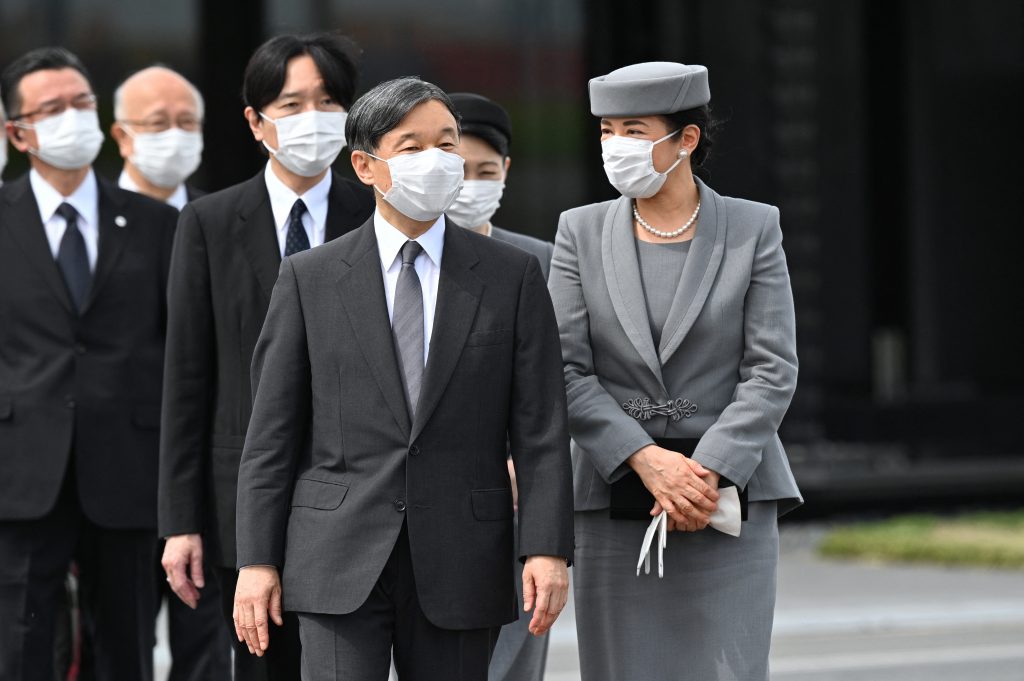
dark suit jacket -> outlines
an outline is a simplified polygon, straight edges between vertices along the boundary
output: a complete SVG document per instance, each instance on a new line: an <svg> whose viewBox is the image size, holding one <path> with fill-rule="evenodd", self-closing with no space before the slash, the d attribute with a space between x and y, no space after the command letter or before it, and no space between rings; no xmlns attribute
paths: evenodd
<svg viewBox="0 0 1024 681"><path fill-rule="evenodd" d="M216 565L235 566L235 506L238 466L252 405L249 375L253 350L262 327L281 258L263 170L250 180L187 204L181 214L174 250L168 296L169 316L160 471L159 532L161 536L200 532L204 534L205 552ZM360 225L373 210L373 196L361 186L336 174L332 178L325 237L328 241Z"/></svg>
<svg viewBox="0 0 1024 681"><path fill-rule="evenodd" d="M324 247L284 261L254 358L255 407L239 474L238 565L267 564L282 566L285 609L318 613L349 613L361 606L379 576L406 521L419 598L426 616L439 627L454 629L492 627L514 620L518 611L513 583L513 505L506 463L506 436L510 442L519 484L519 556L550 555L572 558L573 540L567 422L560 349L552 306L536 258L516 248L451 225L446 229L430 352L415 420L410 421L392 337L373 221Z"/></svg>
<svg viewBox="0 0 1024 681"><path fill-rule="evenodd" d="M73 452L80 500L86 516L98 525L114 528L150 528L155 527L158 438L166 314L165 291L177 210L98 178L99 222L98 256L90 293L81 315L74 312L62 277L49 246L27 174L0 189L0 520L37 519L50 512L56 500Z"/></svg>
<svg viewBox="0 0 1024 681"><path fill-rule="evenodd" d="M554 244L537 238L492 226L491 237L509 243L532 254L537 257L545 280L548 280Z"/></svg>
<svg viewBox="0 0 1024 681"><path fill-rule="evenodd" d="M190 202L194 201L204 196L208 195L208 192L197 188L190 184L186 184L185 188L186 192L187 201Z"/></svg>

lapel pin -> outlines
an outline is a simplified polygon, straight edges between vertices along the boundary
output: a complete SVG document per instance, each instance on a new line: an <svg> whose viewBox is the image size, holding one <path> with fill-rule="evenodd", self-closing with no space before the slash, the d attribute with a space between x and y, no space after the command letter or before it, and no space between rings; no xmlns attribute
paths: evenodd
<svg viewBox="0 0 1024 681"><path fill-rule="evenodd" d="M122 228L127 225L127 219L123 216L119 215L115 217L114 222L116 226Z"/></svg>

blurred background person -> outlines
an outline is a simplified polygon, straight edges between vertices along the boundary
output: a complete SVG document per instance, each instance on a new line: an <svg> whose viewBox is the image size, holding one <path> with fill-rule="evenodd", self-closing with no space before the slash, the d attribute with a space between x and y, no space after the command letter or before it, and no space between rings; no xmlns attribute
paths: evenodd
<svg viewBox="0 0 1024 681"><path fill-rule="evenodd" d="M167 203L180 211L186 203L205 194L185 182L200 166L203 149L203 120L205 113L204 101L198 89L181 75L166 67L157 65L146 68L130 76L116 90L114 96L114 122L110 132L125 163L117 183L123 188L139 192Z"/></svg>
<svg viewBox="0 0 1024 681"><path fill-rule="evenodd" d="M549 283L562 340L574 465L577 555L574 590L582 678L586 681L634 679L670 681L680 678L767 680L778 561L777 517L803 502L777 433L796 387L797 367L794 309L777 207L721 196L692 174L712 149L708 69L669 62L650 62L625 67L590 81L591 113L598 118L605 173L621 198L568 210L560 219ZM650 519L668 513L664 575L641 575L637 562ZM731 536L707 526L728 486L739 488L749 501Z"/></svg>
<svg viewBox="0 0 1024 681"><path fill-rule="evenodd" d="M455 224L514 245L536 256L546 280L548 275L553 245L549 242L494 226L490 221L500 204L510 166L511 120L506 110L494 101L476 93L455 93L448 96L461 117L462 135L456 151L465 160L464 171L465 181L459 195L446 212ZM549 632L535 638L529 631L530 619L521 615L517 621L502 628L490 662L488 678L492 681L538 681L543 678L548 648ZM517 493L514 465L510 456L508 463L514 499L517 505ZM517 561L513 563L517 593L522 596L522 576Z"/></svg>
<svg viewBox="0 0 1024 681"><path fill-rule="evenodd" d="M149 681L152 677L156 593L153 587L158 436L166 313L165 288L177 211L97 178L91 166L102 145L95 98L86 70L77 57L63 48L40 48L15 59L0 75L0 86L8 113L7 132L16 150L28 155L31 171L0 189L0 323L3 345L0 366L0 557L0 679L53 681L55 623L61 612L65 576L72 559L77 563L81 598L96 649L90 674L103 681Z"/></svg>
<svg viewBox="0 0 1024 681"><path fill-rule="evenodd" d="M463 135L457 153L465 159L465 183L454 204L448 209L447 214L459 225L512 244L535 255L539 260L545 279L548 275L553 246L550 242L495 226L490 221L500 205L511 163L509 152L511 141L511 120L504 108L482 95L471 93L456 93L449 96L462 117Z"/></svg>
<svg viewBox="0 0 1024 681"><path fill-rule="evenodd" d="M245 72L242 88L245 119L257 144L269 153L269 161L252 179L192 202L183 209L176 236L169 290L168 343L160 466L160 536L167 539L162 561L173 589L184 602L195 608L205 583L204 560L216 566L228 631L233 632L232 611L236 581L235 510L239 462L252 407L250 366L282 258L324 243L361 225L373 212L374 200L369 191L329 169L345 145L344 122L355 95L357 72L350 43L336 34L316 34L303 36L285 35L270 39L253 53ZM296 620L288 613L284 626L274 632L275 645L262 657L250 655L245 645L235 642L235 678L254 681L299 679L299 644Z"/></svg>
<svg viewBox="0 0 1024 681"><path fill-rule="evenodd" d="M118 180L120 188L141 193L168 204L180 211L186 203L204 194L185 182L199 166L203 149L202 126L205 105L198 89L178 73L164 66L151 66L132 74L115 90L113 103L115 120L110 132L125 163ZM164 542L160 541L155 566L155 579L167 608L170 652L173 662L168 681L222 681L231 677L230 639L222 624L219 584L207 569L203 594L194 611L173 594L159 560Z"/></svg>

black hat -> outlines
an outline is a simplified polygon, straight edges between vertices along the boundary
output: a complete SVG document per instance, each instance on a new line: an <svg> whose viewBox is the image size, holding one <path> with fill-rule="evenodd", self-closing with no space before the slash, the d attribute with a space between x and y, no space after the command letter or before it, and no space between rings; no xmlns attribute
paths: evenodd
<svg viewBox="0 0 1024 681"><path fill-rule="evenodd" d="M511 123L509 115L504 108L486 97L472 93L453 93L448 96L461 117L462 124L468 133L478 126L486 126L492 128L505 137L507 141L511 143Z"/></svg>

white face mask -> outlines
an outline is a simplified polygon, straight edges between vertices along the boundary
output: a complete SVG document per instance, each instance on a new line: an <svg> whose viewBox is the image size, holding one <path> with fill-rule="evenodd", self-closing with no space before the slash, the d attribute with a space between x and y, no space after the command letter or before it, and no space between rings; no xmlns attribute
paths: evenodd
<svg viewBox="0 0 1024 681"><path fill-rule="evenodd" d="M49 117L33 125L17 123L18 127L35 130L37 139L38 148L28 150L46 163L59 169L74 170L89 166L96 158L102 145L104 138L99 126L98 116L96 110L80 110L69 107L63 113Z"/></svg>
<svg viewBox="0 0 1024 681"><path fill-rule="evenodd" d="M653 146L671 137L679 131L675 131L655 141L631 138L615 135L602 141L602 156L606 174L611 184L624 196L631 198L648 198L654 195L660 190L667 178L668 174L678 166L682 159L678 158L675 163L662 173L657 172L654 167L653 156Z"/></svg>
<svg viewBox="0 0 1024 681"><path fill-rule="evenodd" d="M158 133L135 133L123 125L126 131L133 139L134 151L129 160L150 183L163 188L176 188L186 180L200 165L203 147L203 137L199 131L187 131L174 127Z"/></svg>
<svg viewBox="0 0 1024 681"><path fill-rule="evenodd" d="M345 125L348 116L347 112L327 112L314 110L288 116L272 119L261 113L259 115L276 126L277 132L278 149L272 149L264 140L264 145L273 156L288 170L303 177L314 177L328 168L338 156L346 144Z"/></svg>
<svg viewBox="0 0 1024 681"><path fill-rule="evenodd" d="M446 211L447 215L460 226L467 228L475 228L488 223L500 205L505 183L500 180L465 180L462 189L454 202Z"/></svg>
<svg viewBox="0 0 1024 681"><path fill-rule="evenodd" d="M435 220L450 207L458 195L463 184L464 170L464 159L457 154L446 152L437 147L410 154L401 154L385 160L371 154L370 156L387 163L391 174L392 186L386 193L381 192L383 198L397 210L411 219L418 221L428 221Z"/></svg>
<svg viewBox="0 0 1024 681"><path fill-rule="evenodd" d="M6 166L8 157L7 144L7 140L5 135L0 135L0 183L2 183L2 174Z"/></svg>

